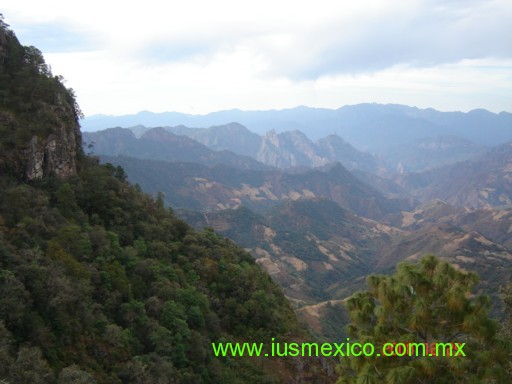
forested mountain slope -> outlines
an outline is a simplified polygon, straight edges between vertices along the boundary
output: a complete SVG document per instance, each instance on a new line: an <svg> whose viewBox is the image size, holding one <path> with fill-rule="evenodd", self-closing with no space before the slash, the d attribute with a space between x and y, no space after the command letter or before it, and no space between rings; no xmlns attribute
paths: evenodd
<svg viewBox="0 0 512 384"><path fill-rule="evenodd" d="M36 47L22 47L14 34L0 18L0 249L0 383L219 383L316 382L332 382L316 362L274 358L217 358L213 356L211 341L251 341L266 342L273 337L282 341L307 337L282 292L241 248L209 231L196 232L165 208L161 199L154 200L126 182L126 176L122 168L103 164L82 154L78 121L79 114L72 91L65 88L59 78L53 76Z"/></svg>

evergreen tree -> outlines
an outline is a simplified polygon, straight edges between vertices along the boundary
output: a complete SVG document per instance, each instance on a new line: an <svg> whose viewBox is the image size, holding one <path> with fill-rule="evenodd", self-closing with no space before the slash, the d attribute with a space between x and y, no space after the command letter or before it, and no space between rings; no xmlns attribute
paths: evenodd
<svg viewBox="0 0 512 384"><path fill-rule="evenodd" d="M392 276L370 276L367 281L369 290L353 295L346 303L353 322L346 328L351 342L370 343L376 348L372 356L347 356L341 358L339 384L344 383L479 383L488 380L499 383L508 383L510 379L506 371L507 353L506 344L496 338L497 324L488 317L490 302L486 296L472 296L472 291L478 281L476 274L463 272L434 256L425 256L416 264L405 262L398 265L396 273ZM448 343L453 349L450 357L449 347L439 349L435 353L430 347ZM425 343L429 344L423 357L422 347L410 348ZM388 348L382 349L386 343L393 343ZM402 348L396 346L399 342L404 344ZM444 349L448 356L442 356ZM414 356L416 350L419 356Z"/></svg>
<svg viewBox="0 0 512 384"><path fill-rule="evenodd" d="M504 308L504 319L501 325L500 334L502 337L510 343L512 343L512 282L511 282L501 289L501 297L503 302ZM512 350L509 355L509 360L507 368L509 374L512 378Z"/></svg>

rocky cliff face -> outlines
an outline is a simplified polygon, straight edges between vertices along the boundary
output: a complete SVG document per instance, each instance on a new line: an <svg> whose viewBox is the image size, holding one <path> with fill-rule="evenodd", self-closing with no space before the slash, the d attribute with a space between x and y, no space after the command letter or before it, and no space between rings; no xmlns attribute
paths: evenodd
<svg viewBox="0 0 512 384"><path fill-rule="evenodd" d="M26 147L21 153L21 166L24 178L31 180L37 179L45 176L54 175L58 177L68 177L75 174L77 169L77 155L81 148L81 137L78 127L70 127L63 125L57 128L59 133L50 135L44 138L40 138L34 134Z"/></svg>

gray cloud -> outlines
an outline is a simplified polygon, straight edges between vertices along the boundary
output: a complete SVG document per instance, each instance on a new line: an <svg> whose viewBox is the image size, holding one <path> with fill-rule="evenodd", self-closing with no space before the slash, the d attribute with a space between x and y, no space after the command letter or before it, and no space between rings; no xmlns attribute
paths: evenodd
<svg viewBox="0 0 512 384"><path fill-rule="evenodd" d="M403 64L416 67L425 67L456 62L466 59L491 58L512 58L512 4L498 3L487 1L453 1L426 1L423 6L406 13L397 12L390 15L359 20L352 22L326 25L301 36L296 36L291 51L300 52L303 60L297 60L293 52L286 51L272 54L270 58L273 62L273 71L300 79L310 79L325 75L344 73L359 73L384 69L397 64Z"/></svg>
<svg viewBox="0 0 512 384"><path fill-rule="evenodd" d="M185 30L181 36L163 37L155 41L148 41L145 46L136 50L135 55L159 62L176 62L201 57L207 60L219 52L227 53L242 49L246 49L265 59L268 64L267 74L271 76L283 76L295 80L314 79L324 75L347 74L356 74L381 70L396 65L404 65L414 67L427 67L458 62L465 59L492 58L512 58L512 5L505 1L471 0L425 0L414 5L400 6L399 2L390 2L390 8L380 12L370 9L364 14L354 14L351 19L343 15L333 15L329 22L314 20L303 28L296 28L275 24L266 25L261 21L243 24L234 20L229 23L219 24L211 20L210 29L199 31ZM276 39L284 35L290 40L284 45L274 44ZM289 18L294 19L292 10Z"/></svg>

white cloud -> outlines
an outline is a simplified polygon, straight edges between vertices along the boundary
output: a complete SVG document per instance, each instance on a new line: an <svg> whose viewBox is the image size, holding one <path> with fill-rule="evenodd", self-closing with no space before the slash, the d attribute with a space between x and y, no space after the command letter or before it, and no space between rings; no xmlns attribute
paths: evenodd
<svg viewBox="0 0 512 384"><path fill-rule="evenodd" d="M202 113L214 110L238 107L248 109L291 107L300 104L315 106L337 107L343 104L369 101L402 103L448 110L455 109L465 110L481 107L495 111L512 109L510 66L512 58L512 4L506 0L381 0L296 2L263 0L258 2L189 0L185 1L101 1L76 2L53 0L42 2L34 1L4 0L1 12L24 44L33 44L42 49L54 72L63 75L76 91L85 114L104 113L117 114L135 112L144 109L156 111L173 110Z"/></svg>

